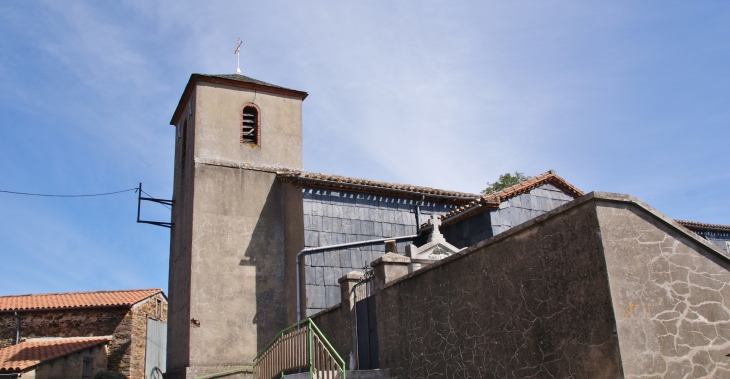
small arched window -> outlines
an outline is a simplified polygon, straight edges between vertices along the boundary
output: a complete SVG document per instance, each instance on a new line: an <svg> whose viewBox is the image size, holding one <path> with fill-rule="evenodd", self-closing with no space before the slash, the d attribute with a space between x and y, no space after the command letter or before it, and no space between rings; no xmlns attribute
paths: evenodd
<svg viewBox="0 0 730 379"><path fill-rule="evenodd" d="M259 110L254 104L244 106L242 113L241 135L240 142L254 145L258 145L259 141Z"/></svg>

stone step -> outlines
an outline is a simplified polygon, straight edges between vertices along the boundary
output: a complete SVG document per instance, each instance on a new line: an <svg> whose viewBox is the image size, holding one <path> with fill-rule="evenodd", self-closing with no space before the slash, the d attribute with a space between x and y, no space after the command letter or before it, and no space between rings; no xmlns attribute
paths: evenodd
<svg viewBox="0 0 730 379"><path fill-rule="evenodd" d="M397 379L390 376L389 370L346 370L346 378L349 379ZM309 372L304 372L295 374L285 375L284 378L289 379L309 379Z"/></svg>

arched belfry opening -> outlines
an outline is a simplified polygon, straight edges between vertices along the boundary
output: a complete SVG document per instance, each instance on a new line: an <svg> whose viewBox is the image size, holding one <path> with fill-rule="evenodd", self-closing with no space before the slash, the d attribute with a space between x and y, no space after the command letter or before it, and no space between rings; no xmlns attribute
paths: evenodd
<svg viewBox="0 0 730 379"><path fill-rule="evenodd" d="M245 143L253 145L259 145L260 127L260 113L258 107L252 104L248 104L243 107L242 113L242 117L240 141L242 144Z"/></svg>

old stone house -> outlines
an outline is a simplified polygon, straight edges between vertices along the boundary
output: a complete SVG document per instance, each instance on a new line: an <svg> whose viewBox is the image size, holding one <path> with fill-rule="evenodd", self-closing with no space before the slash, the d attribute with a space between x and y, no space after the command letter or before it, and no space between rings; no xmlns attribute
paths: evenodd
<svg viewBox="0 0 730 379"><path fill-rule="evenodd" d="M714 311L700 314L711 322L680 327L668 334L686 340L693 327L716 330L716 346L695 340L688 351L712 363L704 364L678 359L685 344L668 344L658 331L641 346L635 325L625 323L624 313L648 328L670 327L660 321L673 305L683 306L687 300L643 291L648 285L626 279L621 265L631 262L632 269L665 290L672 285L651 276L674 268L673 256L658 264L653 252L627 242L645 238L662 254L681 256L707 268L708 298L724 293L712 276L726 276L728 255L703 238L631 197L597 193L586 194L551 171L497 193L483 195L309 172L302 168L302 103L309 94L238 75L192 75L172 116L176 143L170 259L170 312L167 377L190 378L220 372L246 378L256 356L284 327L311 316L348 360L348 368L361 367L361 340L354 285L371 281L373 318L366 325L376 357L368 366L390 369L401 378L440 377L617 377L624 371L637 376L676 369L685 372L725 373L720 354L730 346L730 314L719 311L730 306L723 300L716 301ZM651 351L656 366L631 361L641 351ZM685 312L670 319L681 323L691 317ZM683 276L684 286L694 278Z"/></svg>
<svg viewBox="0 0 730 379"><path fill-rule="evenodd" d="M106 291L6 296L0 296L0 348L4 351L35 351L35 344L45 344L56 339L70 339L72 346L79 337L89 342L89 337L100 337L97 342L104 340L106 355L104 369L120 372L130 378L141 379L148 377L153 370L164 371L164 367L160 367L160 355L165 355L160 349L166 342L167 298L161 289ZM164 366L164 356L161 361Z"/></svg>

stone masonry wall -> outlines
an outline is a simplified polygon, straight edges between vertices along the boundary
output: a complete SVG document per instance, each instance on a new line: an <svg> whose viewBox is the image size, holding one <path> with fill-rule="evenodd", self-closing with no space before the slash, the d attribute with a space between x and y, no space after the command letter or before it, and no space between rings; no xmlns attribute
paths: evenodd
<svg viewBox="0 0 730 379"><path fill-rule="evenodd" d="M135 305L130 312L132 318L131 322L130 357L130 362L129 379L145 379L146 350L147 334L147 319L151 318L165 322L167 322L167 302L161 294L159 294ZM161 318L156 316L156 300L161 300L162 310Z"/></svg>
<svg viewBox="0 0 730 379"><path fill-rule="evenodd" d="M305 247L315 247L389 237L412 235L416 233L415 209L417 200L349 191L339 191L314 187L303 186L303 194ZM336 281L343 275L351 271L362 271L371 262L384 254L384 243L374 245L331 251L327 251L306 255L304 259L305 269L307 315L311 315L340 302L340 291ZM457 206L450 203L438 203L427 200L421 209L423 223L432 214L439 215L450 211ZM407 242L399 242L398 251L403 255Z"/></svg>
<svg viewBox="0 0 730 379"><path fill-rule="evenodd" d="M129 375L129 357L131 326L131 318L126 307L111 307L107 308L94 308L40 311L25 311L19 312L21 320L20 338L61 337L78 337L114 335L113 340L109 343L108 350L109 355L108 362L109 370L117 371ZM0 313L0 330L2 334L1 347L7 347L14 343L16 324L15 315L11 312Z"/></svg>
<svg viewBox="0 0 730 379"><path fill-rule="evenodd" d="M616 378L621 376L621 365L610 294L595 208L591 202L547 218L533 221L409 275L378 291L376 295L381 368L390 369L392 376L402 378Z"/></svg>

